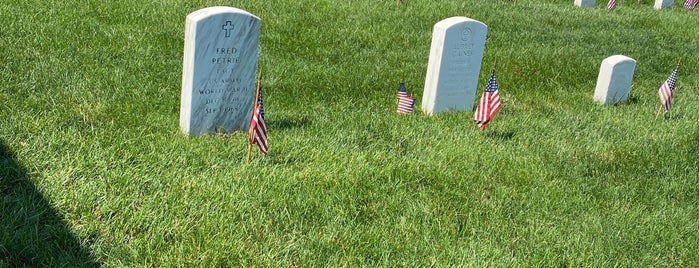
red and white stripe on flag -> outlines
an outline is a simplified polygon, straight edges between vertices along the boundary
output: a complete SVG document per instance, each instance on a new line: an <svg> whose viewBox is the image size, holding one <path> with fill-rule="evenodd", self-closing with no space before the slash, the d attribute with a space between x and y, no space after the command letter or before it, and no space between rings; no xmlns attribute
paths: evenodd
<svg viewBox="0 0 699 268"><path fill-rule="evenodd" d="M397 109L397 113L401 114L408 113L412 112L414 108L415 99L409 96L408 96L406 88L404 83L402 81L399 85L399 89L397 93L398 104Z"/></svg>
<svg viewBox="0 0 699 268"><path fill-rule="evenodd" d="M480 100L474 115L473 119L481 130L485 129L488 122L491 121L495 114L500 110L501 106L495 75L495 71L493 70L487 86Z"/></svg>
<svg viewBox="0 0 699 268"><path fill-rule="evenodd" d="M659 99L660 97L661 105L663 106L664 112L668 112L670 110L671 106L672 99L675 88L677 77L678 68L675 68L672 72L668 78L660 87L658 91Z"/></svg>
<svg viewBox="0 0 699 268"><path fill-rule="evenodd" d="M268 149L266 128L264 120L260 113L260 109L259 104L254 111L250 127L250 133L249 142L253 144L257 144L258 148L263 154L267 154Z"/></svg>
<svg viewBox="0 0 699 268"><path fill-rule="evenodd" d="M406 95L398 94L398 100L397 113L409 113L413 111L414 107L415 99L412 98Z"/></svg>
<svg viewBox="0 0 699 268"><path fill-rule="evenodd" d="M670 110L672 98L672 92L669 87L667 82L665 82L660 87L658 92L662 107L663 107L664 112L668 112Z"/></svg>

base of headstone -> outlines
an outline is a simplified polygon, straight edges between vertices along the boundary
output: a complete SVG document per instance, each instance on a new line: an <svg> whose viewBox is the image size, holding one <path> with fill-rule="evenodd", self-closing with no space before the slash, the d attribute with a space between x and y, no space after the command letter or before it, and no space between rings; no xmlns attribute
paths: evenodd
<svg viewBox="0 0 699 268"><path fill-rule="evenodd" d="M674 1L672 0L655 0L654 7L654 9L658 10L665 9L671 9L674 3Z"/></svg>
<svg viewBox="0 0 699 268"><path fill-rule="evenodd" d="M595 0L574 0L574 4L575 6L584 7L594 7L595 5Z"/></svg>

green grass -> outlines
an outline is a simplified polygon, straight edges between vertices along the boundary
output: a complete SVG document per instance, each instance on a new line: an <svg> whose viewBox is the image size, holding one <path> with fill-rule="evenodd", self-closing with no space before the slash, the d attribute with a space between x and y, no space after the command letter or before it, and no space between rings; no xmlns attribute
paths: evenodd
<svg viewBox="0 0 699 268"><path fill-rule="evenodd" d="M337 0L203 1L45 1L41 4L20 0L0 3L0 204L0 266L298 266L651 266L690 267L699 265L699 94L697 13L684 10L678 0L672 10L654 11L649 0L620 2L615 12L608 12L600 0L596 8L576 8L571 1L519 0L516 7L509 1L341 1ZM185 137L178 128L185 15L199 8L224 4L247 10L263 19L258 67L264 72L270 155L255 154L250 165L245 163L247 145L243 134ZM420 104L433 24L454 15L470 17L489 25L479 94L496 59L503 108L483 133L471 122L471 112L452 112L432 117L419 112L405 116L395 115L395 93L401 80ZM619 53L638 60L629 103L602 107L591 100L602 59ZM681 56L683 60L671 117L654 120L658 105L657 90Z"/></svg>

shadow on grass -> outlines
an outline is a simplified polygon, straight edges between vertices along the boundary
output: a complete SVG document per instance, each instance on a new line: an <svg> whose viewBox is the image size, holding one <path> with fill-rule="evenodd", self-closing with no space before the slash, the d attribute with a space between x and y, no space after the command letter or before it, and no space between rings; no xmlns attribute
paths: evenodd
<svg viewBox="0 0 699 268"><path fill-rule="evenodd" d="M26 170L16 159L16 155L0 139L0 267L95 267L99 265L71 232L63 219L43 197L30 180Z"/></svg>
<svg viewBox="0 0 699 268"><path fill-rule="evenodd" d="M292 119L288 118L284 118L277 120L271 120L267 122L268 126L268 128L279 129L292 129L306 126L309 124L309 120L305 117L302 117L298 118L294 118Z"/></svg>
<svg viewBox="0 0 699 268"><path fill-rule="evenodd" d="M515 133L511 131L501 132L503 131L491 131L493 132L488 132L484 135L489 138L499 139L504 141L508 141L512 139L514 137Z"/></svg>
<svg viewBox="0 0 699 268"><path fill-rule="evenodd" d="M659 119L672 120L677 120L684 119L685 115L684 113L670 113L666 115L662 114L659 117Z"/></svg>
<svg viewBox="0 0 699 268"><path fill-rule="evenodd" d="M639 101L638 97L634 96L630 96L627 100L627 101L616 104L623 104L634 105L638 103Z"/></svg>
<svg viewBox="0 0 699 268"><path fill-rule="evenodd" d="M671 121L684 119L685 115L684 113L674 113L671 111L667 113L660 111L658 111L655 116L654 120L659 122L662 121Z"/></svg>

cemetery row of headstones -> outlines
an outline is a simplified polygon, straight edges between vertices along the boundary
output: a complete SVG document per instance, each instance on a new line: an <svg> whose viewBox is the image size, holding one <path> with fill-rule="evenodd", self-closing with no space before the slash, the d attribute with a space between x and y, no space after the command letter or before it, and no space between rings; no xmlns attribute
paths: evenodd
<svg viewBox="0 0 699 268"><path fill-rule="evenodd" d="M259 18L243 10L221 6L205 8L191 13L186 17L180 119L181 130L187 135L197 135L220 132L228 133L248 129L255 100L255 83L261 22ZM445 111L464 111L472 109L485 46L487 27L484 23L465 17L453 17L442 20L434 25L421 107L425 113L432 115ZM628 97L636 61L623 55L615 55L603 60L593 98L602 104L614 104L625 101Z"/></svg>
<svg viewBox="0 0 699 268"><path fill-rule="evenodd" d="M260 31L260 19L244 10L221 6L205 8L191 13L186 17L181 101L180 112L180 127L186 135L198 135L219 132L231 132L248 129L253 105L255 79ZM434 114L448 110L468 110L472 108L484 50L487 27L481 22L463 17L452 17L435 24L427 72L422 105L427 114Z"/></svg>
<svg viewBox="0 0 699 268"><path fill-rule="evenodd" d="M673 7L674 3L674 0L655 0L654 3L653 8L657 10L665 9L669 9ZM575 6L584 7L595 7L596 3L595 2L597 1L593 0L574 0L574 4ZM685 7L689 8L686 3ZM694 2L689 2L692 3Z"/></svg>

